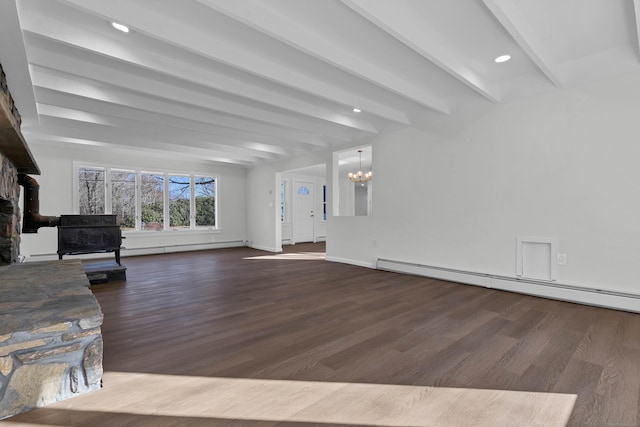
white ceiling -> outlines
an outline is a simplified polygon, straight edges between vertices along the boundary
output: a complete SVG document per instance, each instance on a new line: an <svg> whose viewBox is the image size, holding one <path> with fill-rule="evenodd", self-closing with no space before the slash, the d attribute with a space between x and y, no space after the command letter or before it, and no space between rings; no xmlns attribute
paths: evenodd
<svg viewBox="0 0 640 427"><path fill-rule="evenodd" d="M3 0L0 21L0 61L7 72L10 88L24 117L23 132L29 144L87 144L247 166L252 166L324 148L344 145L407 126L424 127L463 114L541 93L620 74L640 71L638 41L639 0L134 0ZM128 35L112 29L111 20L130 26ZM500 54L511 54L512 60L498 65L492 60ZM354 114L353 106L363 110Z"/></svg>

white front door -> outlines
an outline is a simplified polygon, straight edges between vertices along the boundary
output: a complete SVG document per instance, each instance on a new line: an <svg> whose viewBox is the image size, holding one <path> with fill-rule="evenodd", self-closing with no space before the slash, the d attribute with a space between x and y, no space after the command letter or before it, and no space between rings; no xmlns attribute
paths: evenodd
<svg viewBox="0 0 640 427"><path fill-rule="evenodd" d="M312 182L298 181L294 181L293 194L293 218L292 222L293 234L293 243L304 242L310 242L314 241L314 218L315 214L314 209L314 185Z"/></svg>

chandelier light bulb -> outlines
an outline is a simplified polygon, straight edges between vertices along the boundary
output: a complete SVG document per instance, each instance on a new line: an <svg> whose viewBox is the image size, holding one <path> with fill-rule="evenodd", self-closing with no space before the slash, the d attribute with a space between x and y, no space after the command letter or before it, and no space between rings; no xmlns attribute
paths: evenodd
<svg viewBox="0 0 640 427"><path fill-rule="evenodd" d="M359 166L360 166L358 171L354 173L351 172L347 174L349 180L353 182L360 183L369 181L372 177L372 171L366 172L366 173L362 171L362 150L358 150L359 156Z"/></svg>

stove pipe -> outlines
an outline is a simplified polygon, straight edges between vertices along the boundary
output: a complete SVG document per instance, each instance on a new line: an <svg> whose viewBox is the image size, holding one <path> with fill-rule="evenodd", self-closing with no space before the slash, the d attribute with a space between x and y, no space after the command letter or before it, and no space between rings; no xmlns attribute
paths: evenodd
<svg viewBox="0 0 640 427"><path fill-rule="evenodd" d="M18 183L24 187L24 208L22 233L36 233L40 227L54 227L58 225L59 221L59 217L51 216L44 216L39 214L39 184L35 179L25 174L18 174Z"/></svg>

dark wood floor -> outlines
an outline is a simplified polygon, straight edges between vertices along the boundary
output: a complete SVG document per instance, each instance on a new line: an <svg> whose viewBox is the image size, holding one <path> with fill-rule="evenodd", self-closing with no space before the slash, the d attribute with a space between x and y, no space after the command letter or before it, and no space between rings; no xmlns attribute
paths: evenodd
<svg viewBox="0 0 640 427"><path fill-rule="evenodd" d="M292 253L325 251L322 243L288 246L283 257L243 248L165 255L125 258L128 282L96 285L92 288L104 311L104 368L109 371L219 377L331 381L568 393L578 394L569 426L640 426L640 315L556 301L430 279L385 272L297 256Z"/></svg>

